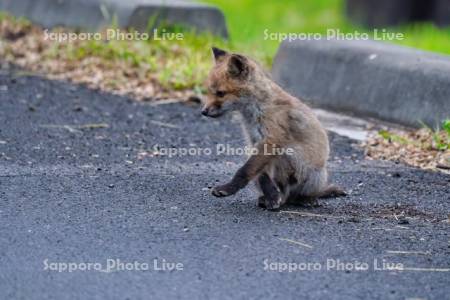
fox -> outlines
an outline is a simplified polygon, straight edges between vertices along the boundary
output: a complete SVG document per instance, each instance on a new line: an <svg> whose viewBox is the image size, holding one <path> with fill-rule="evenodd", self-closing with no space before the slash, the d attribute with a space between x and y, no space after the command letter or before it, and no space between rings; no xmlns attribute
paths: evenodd
<svg viewBox="0 0 450 300"><path fill-rule="evenodd" d="M317 204L317 198L324 198L345 196L346 192L341 188L328 182L327 162L330 153L328 135L311 109L301 100L291 95L273 81L268 73L255 60L243 55L212 47L214 63L206 80L207 91L200 114L212 118L218 118L230 112L236 112L241 116L243 131L248 145L254 149L244 165L240 167L229 182L212 188L211 192L214 197L228 197L237 193L251 182L255 183L258 193L257 205L270 211L277 211L287 203L302 203Z"/></svg>

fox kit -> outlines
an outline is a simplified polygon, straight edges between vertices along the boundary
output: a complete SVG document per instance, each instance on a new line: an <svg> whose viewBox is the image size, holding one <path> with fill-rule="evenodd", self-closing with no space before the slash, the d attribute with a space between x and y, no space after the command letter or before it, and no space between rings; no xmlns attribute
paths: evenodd
<svg viewBox="0 0 450 300"><path fill-rule="evenodd" d="M208 93L202 111L203 115L214 118L218 117L229 111L237 111L242 115L244 131L250 145L255 150L244 165L240 168L229 183L213 188L212 194L217 197L226 197L236 193L251 181L255 181L259 192L258 205L269 210L275 210L288 201L302 201L315 202L317 198L346 195L344 191L333 185L328 185L327 174L327 161L329 154L329 146L327 134L309 107L274 83L258 64L247 57L237 54L233 54L217 48L212 48L215 64L210 73L207 80Z"/></svg>

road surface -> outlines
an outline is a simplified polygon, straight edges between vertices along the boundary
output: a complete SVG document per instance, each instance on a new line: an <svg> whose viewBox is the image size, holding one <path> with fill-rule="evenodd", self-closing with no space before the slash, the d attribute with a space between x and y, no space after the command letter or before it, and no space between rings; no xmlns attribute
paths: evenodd
<svg viewBox="0 0 450 300"><path fill-rule="evenodd" d="M332 152L330 163L332 179L350 193L349 197L322 201L320 207L287 207L276 213L257 208L254 192L250 187L230 198L220 199L211 196L209 189L218 183L225 183L246 157L239 155L230 156L217 153L216 145L242 146L244 142L238 124L231 118L212 120L201 116L196 105L171 104L155 106L65 83L51 81L12 70L2 70L0 78L0 299L259 299L450 299L450 238L449 233L450 179L448 175L423 171L387 162L364 160L362 151L349 139L331 133ZM170 148L185 148L196 155L167 155Z"/></svg>

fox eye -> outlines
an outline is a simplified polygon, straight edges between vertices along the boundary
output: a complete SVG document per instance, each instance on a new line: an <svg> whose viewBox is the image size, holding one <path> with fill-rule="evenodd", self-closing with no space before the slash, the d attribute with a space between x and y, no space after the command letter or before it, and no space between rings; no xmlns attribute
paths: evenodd
<svg viewBox="0 0 450 300"><path fill-rule="evenodd" d="M226 94L226 92L224 91L216 91L216 93L215 93L217 97L221 98L225 96Z"/></svg>

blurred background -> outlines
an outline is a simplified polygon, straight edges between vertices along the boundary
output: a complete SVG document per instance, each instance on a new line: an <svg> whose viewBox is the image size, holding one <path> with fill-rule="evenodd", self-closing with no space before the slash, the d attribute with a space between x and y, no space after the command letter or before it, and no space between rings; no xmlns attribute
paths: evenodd
<svg viewBox="0 0 450 300"><path fill-rule="evenodd" d="M342 33L365 33L373 37L374 28L385 29L391 33L402 33L405 39L395 39L393 43L443 54L450 54L450 2L446 0L423 1L419 0L282 0L203 0L199 2L210 4L220 9L208 22L222 23L222 32L227 30L223 27L223 11L228 30L228 39L203 31L195 31L187 27L158 23L164 30L183 33L183 40L107 40L77 40L62 42L46 39L46 26L53 33L102 31L106 28L114 28L129 32L139 23L145 31L148 25L155 25L152 13L146 12L141 16L133 13L128 21L122 24L116 14L121 9L134 9L136 4L153 2L148 0L125 2L117 0L63 0L56 2L48 0L0 0L0 54L4 61L30 71L41 73L50 78L68 80L122 95L129 95L140 100L153 100L173 98L185 98L202 93L204 80L212 62L210 49L213 45L249 55L260 61L269 69L280 42L276 39L265 39L265 33L286 34L292 33L301 34L313 33L326 34L327 30L338 30ZM177 12L179 18L189 18L190 22L202 23L201 17L186 16L186 12ZM104 21L101 28L87 26L89 22L96 22L100 19ZM60 27L48 26L52 17ZM164 4L181 3L176 1L159 1ZM109 4L110 11L104 5ZM84 4L84 10L78 10ZM51 18L45 14L53 14Z"/></svg>

